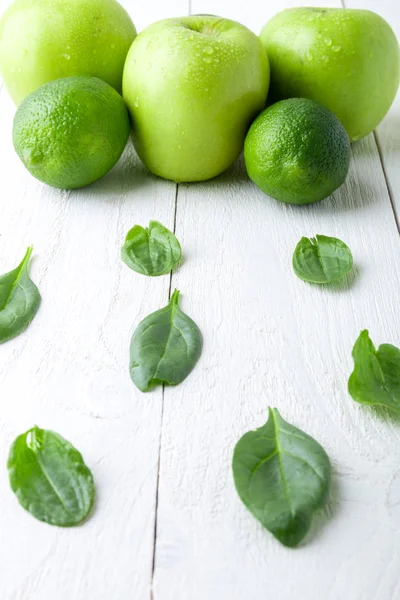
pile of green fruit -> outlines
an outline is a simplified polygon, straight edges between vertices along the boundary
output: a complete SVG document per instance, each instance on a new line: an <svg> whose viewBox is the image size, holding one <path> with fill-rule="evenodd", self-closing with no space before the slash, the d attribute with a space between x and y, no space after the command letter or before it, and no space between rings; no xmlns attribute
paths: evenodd
<svg viewBox="0 0 400 600"><path fill-rule="evenodd" d="M55 187L70 189L87 185L105 175L116 164L127 142L130 128L136 151L149 170L159 176L179 182L203 181L219 175L234 162L245 146L245 161L250 178L267 194L284 202L305 205L325 198L344 182L349 166L350 142L367 135L379 124L393 102L399 83L400 58L397 39L387 22L371 11L346 9L293 8L278 14L265 26L259 38L240 23L215 16L201 15L169 19L152 24L138 35L128 13L114 0L16 0L0 21L0 70L5 84L17 106L13 134L14 147L27 169L40 180Z"/></svg>
<svg viewBox="0 0 400 600"><path fill-rule="evenodd" d="M283 202L303 205L324 199L344 182L349 168L350 143L370 133L386 114L398 90L400 65L398 41L388 24L375 13L361 10L301 8L281 12L266 25L259 38L240 23L213 16L192 16L157 22L136 36L135 26L116 0L16 0L0 21L0 67L3 79L18 108L13 127L13 144L24 165L36 178L54 187L72 189L87 185L105 175L118 162L132 130L133 143L144 164L156 175L179 182L203 181L221 174L243 151L248 175L263 192ZM268 423L240 438L233 455L233 474L239 496L255 517L285 545L294 546L301 542L308 532L314 512L327 502L332 468L327 454L316 441L284 420L276 409L270 409ZM89 514L96 496L93 477L78 451L58 434L36 427L17 437L10 450L8 465L10 483L22 506L39 519L54 525L69 526L82 522ZM178 385L191 373L202 353L202 336L197 324L179 308L179 290L174 290L166 307L147 316L137 327L131 341L129 370L133 383L144 393L159 385ZM347 385L354 400L363 404L379 404L400 412L400 349L386 343L376 349L364 329L353 348L355 367ZM146 228L136 225L129 231L121 250L122 260L133 270L145 276L167 276L182 260L181 246L174 233L155 220ZM40 292L28 275L31 247L18 267L0 277L0 344L18 336L33 320L40 306ZM353 258L349 247L338 239L318 234L315 239L302 238L293 253L293 268L299 279L316 284L329 284L345 277L352 270Z"/></svg>

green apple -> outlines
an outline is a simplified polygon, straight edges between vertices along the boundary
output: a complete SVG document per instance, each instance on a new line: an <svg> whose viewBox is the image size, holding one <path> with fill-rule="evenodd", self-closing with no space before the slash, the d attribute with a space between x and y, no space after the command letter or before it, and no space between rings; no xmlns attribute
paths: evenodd
<svg viewBox="0 0 400 600"><path fill-rule="evenodd" d="M231 165L242 150L245 136L252 120L264 108L269 86L269 65L265 50L258 37L240 23L214 16L197 15L188 17L169 19L155 23L143 31L135 40L128 54L123 75L123 95L131 114L133 125L133 140L139 156L152 172L162 177L176 181L202 181L218 175Z"/></svg>
<svg viewBox="0 0 400 600"><path fill-rule="evenodd" d="M271 68L271 99L276 100L292 97L304 97L312 99L324 105L334 112L344 125L352 142L366 136L379 124L391 106L398 88L400 68L399 47L395 34L386 21L375 13L368 10L324 8L293 8L277 14L263 29L260 36L269 56Z"/></svg>
<svg viewBox="0 0 400 600"><path fill-rule="evenodd" d="M136 30L128 14L116 0L16 0L5 13L0 22L0 70L4 83L15 103L19 104L28 94L47 82L60 78L79 75L94 76L107 82L121 94L122 88L122 72L128 50L136 35Z"/></svg>

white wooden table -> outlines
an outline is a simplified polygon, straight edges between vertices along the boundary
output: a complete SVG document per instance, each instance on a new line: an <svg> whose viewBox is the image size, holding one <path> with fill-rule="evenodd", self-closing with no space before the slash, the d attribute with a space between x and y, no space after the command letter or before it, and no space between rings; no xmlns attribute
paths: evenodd
<svg viewBox="0 0 400 600"><path fill-rule="evenodd" d="M122 160L104 180L77 192L60 192L40 184L27 173L12 149L11 132L14 108L4 88L0 94L0 273L12 269L31 243L36 251L31 273L42 294L43 304L29 331L0 348L0 600L194 600L400 600L400 420L355 404L347 394L347 380L352 368L351 349L361 329L368 328L374 342L400 344L400 238L400 97L376 132L352 147L352 166L346 184L324 203L302 208L286 206L266 197L246 178L241 162L220 178L203 184L179 185L149 176L129 146ZM285 418L319 439L331 457L335 472L330 505L316 520L313 534L306 545L293 551L283 547L245 510L234 489L231 472L232 449L242 433L265 422L268 405L277 406ZM147 278L130 271L119 259L120 246L128 229L136 223L146 225L153 218L176 230L186 258L171 284L182 291L182 308L199 324L204 336L204 352L194 372L179 387L142 394L133 386L127 370L129 339L138 320L167 303L170 277ZM42 524L21 509L9 487L5 465L11 441L34 424L58 431L81 450L96 479L98 496L95 514L83 527L62 530ZM256 31L281 8L311 3L300 0L150 0L142 2L124 1L139 31L153 20L192 13L213 13L237 19ZM317 233L337 236L350 244L357 268L354 280L334 289L307 285L293 275L290 257L299 238ZM346 0L346 7L370 8L383 15L400 36L400 7L397 0ZM340 2L316 0L315 5L340 6ZM1 13L10 0L0 0Z"/></svg>

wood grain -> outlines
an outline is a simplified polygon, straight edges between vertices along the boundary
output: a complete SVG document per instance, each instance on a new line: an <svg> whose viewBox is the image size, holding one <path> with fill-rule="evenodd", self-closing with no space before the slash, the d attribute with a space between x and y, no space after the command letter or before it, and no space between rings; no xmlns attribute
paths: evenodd
<svg viewBox="0 0 400 600"><path fill-rule="evenodd" d="M242 162L223 176L205 184L178 187L177 234L188 257L172 283L182 291L183 308L194 318L204 332L205 347L199 367L178 389L166 389L163 426L154 597L161 600L247 599L272 595L282 600L367 600L400 598L396 568L399 520L399 425L389 415L361 408L347 394L347 379L352 369L351 350L361 328L368 327L375 342L398 342L399 237L373 135L353 147L351 170L346 184L323 203L305 208L284 206L263 195L247 179ZM330 506L320 515L306 545L295 552L281 547L247 512L235 494L231 473L232 449L242 433L265 422L269 405L278 407L286 419L318 438L331 456L335 474ZM336 288L311 286L295 278L291 268L291 255L299 238L316 234L337 235L352 247L356 266L353 276ZM275 11L295 3L226 2L193 0L192 12L221 14L242 21L257 32Z"/></svg>
<svg viewBox="0 0 400 600"><path fill-rule="evenodd" d="M393 208L396 214L397 224L400 233L400 170L399 166L400 162L400 96L399 92L389 112L377 129L375 133L381 160L385 173L387 183L392 202ZM388 21L398 38L400 40L400 7L397 0L386 0L382 1L374 0L345 0L346 7L355 8L361 8L375 11Z"/></svg>
<svg viewBox="0 0 400 600"><path fill-rule="evenodd" d="M25 334L0 347L0 383L2 406L0 417L0 495L2 508L0 516L0 570L1 574L0 597L6 600L72 600L149 599L154 545L154 524L162 393L161 389L148 397L136 390L128 374L129 341L134 327L145 315L166 303L169 286L168 277L149 279L130 271L120 260L119 253L126 231L136 223L147 225L151 218L173 227L176 185L150 176L138 160L130 143L122 160L105 178L93 185L76 192L59 192L36 181L26 172L12 148L11 132L14 107L3 89L0 94L0 162L1 166L0 251L1 273L17 265L29 243L34 245L32 276L42 292L43 304L37 316ZM15 436L35 424L58 431L80 449L95 477L98 495L95 514L84 526L70 530L53 528L36 521L21 509L10 490L5 465L9 446ZM149 1L140 5L125 3L139 29L151 22L157 14L164 17L183 12L186 2L176 0L164 3Z"/></svg>
<svg viewBox="0 0 400 600"><path fill-rule="evenodd" d="M106 178L83 190L69 193L53 190L34 180L24 169L12 149L11 130L14 109L4 89L0 89L0 273L15 266L30 243L36 248L31 273L44 298L40 311L26 334L0 347L0 460L4 466L12 439L34 424L58 431L81 450L97 481L98 496L95 514L83 527L63 531L35 521L20 508L9 488L6 469L0 469L1 600L251 600L269 595L282 600L399 600L398 563L400 552L400 424L387 413L369 410L354 403L347 394L347 379L352 369L351 348L361 328L369 328L373 341L399 344L398 292L400 280L399 239L388 189L394 205L400 201L398 126L398 102L378 129L379 154L373 135L354 145L348 182L327 201L303 209L282 205L263 195L247 178L241 160L225 175L204 184L178 186L176 230L186 260L171 281L182 293L181 307L199 324L204 336L204 352L196 369L181 386L141 395L130 381L127 369L129 340L137 321L167 302L169 277L148 279L130 271L118 258L123 237L132 224L157 219L172 229L174 222L176 185L148 175L129 144L122 160ZM283 548L245 511L233 487L231 468L232 449L243 432L266 421L268 405L279 407L284 418L313 435L329 452L335 472L331 501L317 519L306 545L295 551ZM267 2L256 0L149 0L143 3L123 2L139 30L154 20L191 13L213 13L240 20L258 33L263 23L284 7L304 5L304 0ZM299 238L317 233L336 235L349 244L355 257L355 271L344 284L331 288L308 285L294 277L290 257ZM361 6L379 11L398 32L400 11L396 0L345 0L348 6ZM315 0L307 4L339 6L337 2ZM154 586L151 590L154 550L155 558ZM0 0L0 13L9 2Z"/></svg>

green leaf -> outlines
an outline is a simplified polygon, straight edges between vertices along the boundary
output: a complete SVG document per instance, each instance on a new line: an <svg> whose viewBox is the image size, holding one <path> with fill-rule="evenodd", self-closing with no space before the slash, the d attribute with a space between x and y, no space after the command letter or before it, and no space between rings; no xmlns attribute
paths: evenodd
<svg viewBox="0 0 400 600"><path fill-rule="evenodd" d="M198 326L179 307L179 291L175 290L167 306L149 315L139 324L132 337L130 352L130 371L132 380L141 391L146 392L160 384L176 385L182 382L190 373L199 359L202 349L202 337Z"/></svg>
<svg viewBox="0 0 400 600"><path fill-rule="evenodd" d="M156 221L150 221L148 228L144 228L136 224L128 233L124 244L121 251L122 260L132 269L139 273L150 276L160 276L168 273L176 267L180 262L182 258L182 254L180 245L175 235L160 223Z"/></svg>
<svg viewBox="0 0 400 600"><path fill-rule="evenodd" d="M71 444L55 432L41 429L35 426L25 433L17 437L10 449L7 465L11 487L23 508L30 512L35 518L50 524L64 527L77 525L85 519L93 506L95 495L95 489L92 474L85 464L81 455Z"/></svg>
<svg viewBox="0 0 400 600"><path fill-rule="evenodd" d="M370 338L367 330L363 330L353 347L354 370L349 379L348 388L350 394L354 400L362 404L371 405L383 405L395 411L400 411L400 350L395 346L388 344L383 344L376 350Z"/></svg>
<svg viewBox="0 0 400 600"><path fill-rule="evenodd" d="M353 264L353 258L349 247L342 241L336 238L316 234L316 238L310 239L303 237L297 245L293 255L292 263L294 271L299 278L305 281L313 283L328 283L340 280L346 276L352 268Z"/></svg>
<svg viewBox="0 0 400 600"><path fill-rule="evenodd" d="M28 270L29 262L32 251L32 247L29 247L20 265L12 271L4 275L0 276L0 343L3 343L17 336L26 329L33 319L37 312L41 301L39 290L29 277Z"/></svg>
<svg viewBox="0 0 400 600"><path fill-rule="evenodd" d="M285 546L294 547L301 542L309 530L314 513L326 503L330 487L331 469L329 459L323 448L312 438L300 430L284 421L277 410L270 408L268 421L263 427L245 434L236 445L233 458L233 473L235 485L240 498L253 515Z"/></svg>

